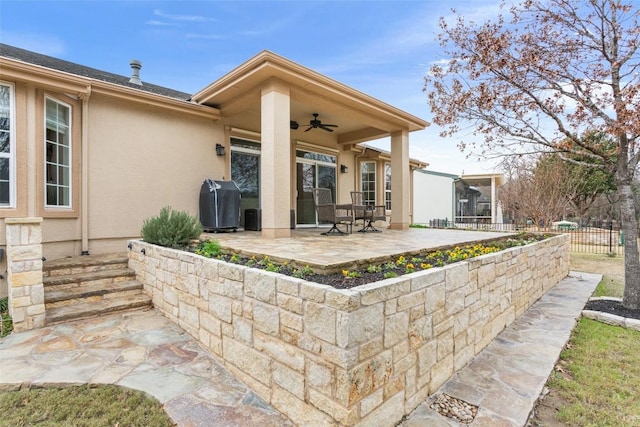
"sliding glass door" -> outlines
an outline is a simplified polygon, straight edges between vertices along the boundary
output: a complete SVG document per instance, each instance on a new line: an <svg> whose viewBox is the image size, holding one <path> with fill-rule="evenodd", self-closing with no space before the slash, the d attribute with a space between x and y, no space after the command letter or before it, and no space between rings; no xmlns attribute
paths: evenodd
<svg viewBox="0 0 640 427"><path fill-rule="evenodd" d="M313 198L313 188L329 188L332 193L332 197L335 202L336 198L336 157L331 155L311 152L301 150L297 150L296 155L296 196L297 224L313 226L317 225L315 206Z"/></svg>

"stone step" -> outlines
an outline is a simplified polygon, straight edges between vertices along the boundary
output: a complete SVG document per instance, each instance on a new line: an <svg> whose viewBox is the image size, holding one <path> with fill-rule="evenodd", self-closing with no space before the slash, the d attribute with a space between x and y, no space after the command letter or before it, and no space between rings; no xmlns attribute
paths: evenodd
<svg viewBox="0 0 640 427"><path fill-rule="evenodd" d="M43 278L43 282L45 289L45 294L50 290L55 288L62 289L94 284L105 286L111 284L135 279L135 272L128 268L119 268L106 270L85 272L63 275L48 276Z"/></svg>
<svg viewBox="0 0 640 427"><path fill-rule="evenodd" d="M128 258L126 253L113 253L111 254L95 255L74 257L58 259L44 262L43 267L43 277L63 276L87 272L127 268L128 264Z"/></svg>
<svg viewBox="0 0 640 427"><path fill-rule="evenodd" d="M152 307L151 299L147 295L140 293L140 294L124 298L108 299L104 299L97 301L79 302L74 304L61 306L46 310L46 324L51 325L71 321L97 317L105 314Z"/></svg>
<svg viewBox="0 0 640 427"><path fill-rule="evenodd" d="M90 299L94 301L102 299L110 299L139 294L143 291L143 285L135 280L127 280L118 282L105 284L93 282L81 286L67 287L62 287L58 286L45 288L45 304L47 309L55 307L57 304L62 303L66 304Z"/></svg>

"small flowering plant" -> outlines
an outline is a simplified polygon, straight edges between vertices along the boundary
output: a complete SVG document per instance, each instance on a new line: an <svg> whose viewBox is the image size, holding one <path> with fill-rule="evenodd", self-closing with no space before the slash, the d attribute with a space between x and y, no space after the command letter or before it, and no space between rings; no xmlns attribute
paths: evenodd
<svg viewBox="0 0 640 427"><path fill-rule="evenodd" d="M190 250L195 253L206 257L288 275L298 278L332 285L339 288L346 288L430 269L492 253L516 246L521 246L548 238L548 235L521 235L507 238L485 244L459 245L449 249L442 249L421 253L417 255L400 255L396 258L388 259L384 262L370 264L359 269L343 269L334 274L318 274L308 265L298 268L288 261L275 261L266 256L254 256L248 257L235 253L228 253L221 249L219 244L215 241L205 241Z"/></svg>

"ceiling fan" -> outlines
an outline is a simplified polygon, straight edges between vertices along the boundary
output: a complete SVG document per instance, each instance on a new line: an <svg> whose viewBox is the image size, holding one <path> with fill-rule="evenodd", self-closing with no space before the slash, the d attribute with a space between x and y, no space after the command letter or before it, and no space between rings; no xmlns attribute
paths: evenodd
<svg viewBox="0 0 640 427"><path fill-rule="evenodd" d="M333 128L337 128L338 126L339 125L331 124L324 124L317 118L319 114L317 113L313 113L314 119L310 120L308 127L305 131L306 132L314 128L319 128L329 132L333 132Z"/></svg>

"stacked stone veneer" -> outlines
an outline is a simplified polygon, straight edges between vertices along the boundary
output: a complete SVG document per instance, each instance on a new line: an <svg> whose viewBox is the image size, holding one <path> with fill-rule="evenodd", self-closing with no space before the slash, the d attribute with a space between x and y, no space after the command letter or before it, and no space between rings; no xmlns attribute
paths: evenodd
<svg viewBox="0 0 640 427"><path fill-rule="evenodd" d="M392 426L421 403L455 372L464 366L501 331L541 296L567 275L569 262L569 236L557 236L545 241L475 258L467 261L345 290L340 290L286 276L209 259L192 254L134 241L129 255L130 265L153 298L156 307L219 357L232 372L272 405L300 425L363 425Z"/></svg>
<svg viewBox="0 0 640 427"><path fill-rule="evenodd" d="M42 271L42 233L41 228L42 218L37 217L33 218L5 218L8 294L9 312L13 321L13 329L18 332L43 327L45 323L44 289Z"/></svg>

